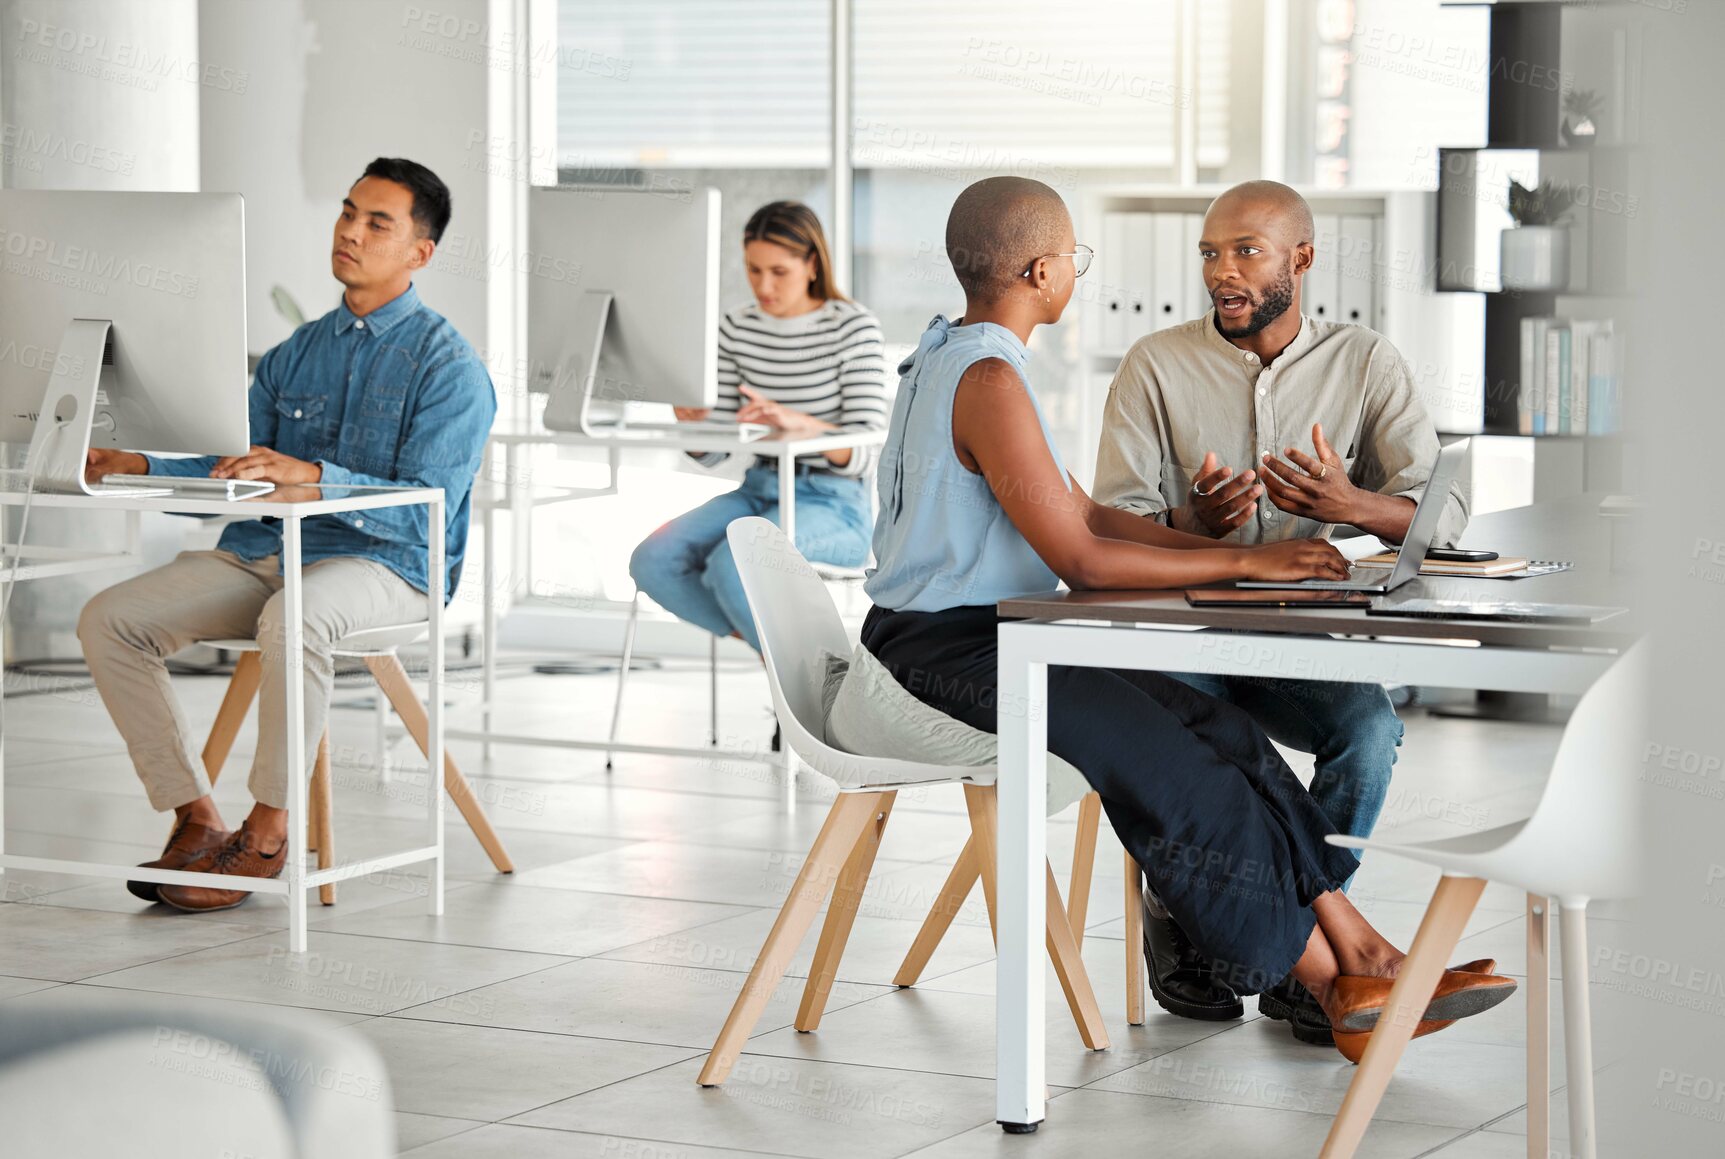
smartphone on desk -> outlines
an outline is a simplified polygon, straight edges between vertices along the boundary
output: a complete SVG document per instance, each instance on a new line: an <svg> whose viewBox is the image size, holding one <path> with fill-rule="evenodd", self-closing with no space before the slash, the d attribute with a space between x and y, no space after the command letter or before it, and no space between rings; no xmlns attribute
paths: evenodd
<svg viewBox="0 0 1725 1159"><path fill-rule="evenodd" d="M1499 553L1487 550L1433 547L1428 549L1425 559L1436 562L1452 562L1469 563L1488 562L1499 558Z"/></svg>
<svg viewBox="0 0 1725 1159"><path fill-rule="evenodd" d="M1184 592L1187 603L1194 607L1228 606L1232 607L1277 608L1318 606L1331 607L1370 608L1372 601L1370 593L1341 590L1263 590L1241 589L1192 589Z"/></svg>

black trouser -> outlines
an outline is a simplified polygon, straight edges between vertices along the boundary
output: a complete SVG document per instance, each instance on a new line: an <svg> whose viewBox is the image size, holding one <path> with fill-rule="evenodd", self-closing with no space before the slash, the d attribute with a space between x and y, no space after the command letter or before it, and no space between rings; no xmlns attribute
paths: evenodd
<svg viewBox="0 0 1725 1159"><path fill-rule="evenodd" d="M1173 918L1217 965L1221 977L1242 994L1261 991L1284 979L1304 952L1315 921L1311 901L1345 881L1358 866L1354 855L1323 841L1334 829L1267 738L1245 712L1159 673L1050 665L1048 672L1048 749L1079 769L1098 793L1120 840L1142 867ZM912 695L932 707L984 731L997 732L996 616L992 605L935 612L893 612L873 607L864 623L862 642Z"/></svg>

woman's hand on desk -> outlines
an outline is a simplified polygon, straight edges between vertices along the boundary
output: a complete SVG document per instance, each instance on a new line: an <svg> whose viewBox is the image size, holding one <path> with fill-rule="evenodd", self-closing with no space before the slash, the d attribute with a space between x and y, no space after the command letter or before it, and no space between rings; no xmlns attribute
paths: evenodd
<svg viewBox="0 0 1725 1159"><path fill-rule="evenodd" d="M758 392L742 385L739 389L746 400L736 415L736 422L762 424L783 432L806 433L830 429L830 425L810 415L768 399Z"/></svg>
<svg viewBox="0 0 1725 1159"><path fill-rule="evenodd" d="M100 483L105 476L113 474L148 475L148 459L140 454L116 450L95 448L87 451L85 477L90 483Z"/></svg>
<svg viewBox="0 0 1725 1159"><path fill-rule="evenodd" d="M1295 581L1311 578L1346 580L1349 574L1348 562L1335 547L1323 539L1295 539L1269 544L1242 548L1243 578L1254 580Z"/></svg>
<svg viewBox="0 0 1725 1159"><path fill-rule="evenodd" d="M707 419L711 413L711 408L699 407L683 407L673 406L673 412L676 420L682 422L698 422Z"/></svg>
<svg viewBox="0 0 1725 1159"><path fill-rule="evenodd" d="M210 472L211 479L260 480L282 485L319 483L321 479L321 465L296 459L263 446L253 445L247 454L220 458Z"/></svg>

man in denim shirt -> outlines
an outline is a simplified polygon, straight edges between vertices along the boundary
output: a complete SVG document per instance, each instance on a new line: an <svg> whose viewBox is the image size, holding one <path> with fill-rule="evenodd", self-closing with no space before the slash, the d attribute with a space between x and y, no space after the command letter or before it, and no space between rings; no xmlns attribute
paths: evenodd
<svg viewBox="0 0 1725 1159"><path fill-rule="evenodd" d="M495 393L481 359L446 320L419 302L411 276L429 263L451 213L449 190L434 173L410 160L381 158L371 163L344 200L333 238L332 272L346 289L336 309L301 328L260 360L249 396L251 450L229 458L162 459L104 450L91 451L88 472L195 475L295 484L440 486L445 492L446 595L457 587L468 529L471 488L496 409ZM281 873L288 818L283 665L263 665L258 745L248 785L256 803L238 831L229 832L216 809L183 712L171 691L164 659L197 641L237 637L282 640L281 525L268 519L231 524L214 551L181 553L173 563L109 588L87 604L78 629L90 670L156 810L175 810L176 822L162 857L145 865L269 878ZM313 517L302 524L305 752L315 754L325 729L335 641L358 630L426 619L428 508L410 506ZM250 898L250 892L131 882L135 896L191 911L231 908Z"/></svg>

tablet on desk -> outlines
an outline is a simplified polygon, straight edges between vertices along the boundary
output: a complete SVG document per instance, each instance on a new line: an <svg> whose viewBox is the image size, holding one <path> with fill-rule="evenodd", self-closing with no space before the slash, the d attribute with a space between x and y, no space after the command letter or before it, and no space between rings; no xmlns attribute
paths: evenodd
<svg viewBox="0 0 1725 1159"><path fill-rule="evenodd" d="M1194 607L1228 606L1235 607L1303 607L1312 606L1370 608L1372 599L1369 593L1332 589L1290 590L1194 589L1184 592L1187 602Z"/></svg>

